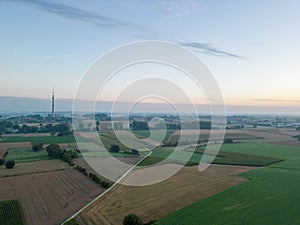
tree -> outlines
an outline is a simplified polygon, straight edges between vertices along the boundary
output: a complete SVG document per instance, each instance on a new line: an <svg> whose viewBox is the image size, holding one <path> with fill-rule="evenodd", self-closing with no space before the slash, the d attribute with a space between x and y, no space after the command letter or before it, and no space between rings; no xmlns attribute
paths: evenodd
<svg viewBox="0 0 300 225"><path fill-rule="evenodd" d="M36 152L39 151L41 151L43 147L43 144L42 143L38 143L36 144L32 144L32 150Z"/></svg>
<svg viewBox="0 0 300 225"><path fill-rule="evenodd" d="M52 156L54 158L61 158L61 156L63 152L58 144L50 144L46 149L49 156Z"/></svg>
<svg viewBox="0 0 300 225"><path fill-rule="evenodd" d="M110 148L110 150L108 151L118 153L120 150L119 146L117 145L111 145Z"/></svg>
<svg viewBox="0 0 300 225"><path fill-rule="evenodd" d="M140 217L134 214L129 214L125 216L123 220L123 225L143 225L143 223Z"/></svg>
<svg viewBox="0 0 300 225"><path fill-rule="evenodd" d="M99 127L100 123L98 119L96 122L96 127L97 133L99 131Z"/></svg>
<svg viewBox="0 0 300 225"><path fill-rule="evenodd" d="M226 144L230 144L234 143L232 139L225 139L223 143Z"/></svg>
<svg viewBox="0 0 300 225"><path fill-rule="evenodd" d="M148 122L142 121L133 121L131 125L133 130L149 130Z"/></svg>
<svg viewBox="0 0 300 225"><path fill-rule="evenodd" d="M0 158L0 165L4 165L4 164L6 160L4 158Z"/></svg>
<svg viewBox="0 0 300 225"><path fill-rule="evenodd" d="M8 160L5 164L6 168L8 169L12 169L15 165L15 161L13 160Z"/></svg>

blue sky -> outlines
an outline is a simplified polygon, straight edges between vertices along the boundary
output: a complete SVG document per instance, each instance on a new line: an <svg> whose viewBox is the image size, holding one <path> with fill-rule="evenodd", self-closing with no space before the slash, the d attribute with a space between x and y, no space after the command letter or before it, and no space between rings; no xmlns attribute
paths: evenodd
<svg viewBox="0 0 300 225"><path fill-rule="evenodd" d="M0 96L10 96L48 98L51 93L51 88L55 87L57 98L72 98L87 68L99 57L113 48L130 42L150 39L168 41L180 44L193 50L208 67L217 80L222 91L226 102L231 105L242 105L299 106L300 96L299 86L300 76L300 1L244 1L206 1L186 0L178 1L164 0L158 1L135 0L127 1L75 0L48 1L38 0L0 0L0 27L1 31L0 52L0 69L1 73Z"/></svg>

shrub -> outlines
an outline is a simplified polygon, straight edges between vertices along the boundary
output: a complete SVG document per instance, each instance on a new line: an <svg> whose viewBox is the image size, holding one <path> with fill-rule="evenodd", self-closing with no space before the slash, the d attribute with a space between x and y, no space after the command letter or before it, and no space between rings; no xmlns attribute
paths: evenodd
<svg viewBox="0 0 300 225"><path fill-rule="evenodd" d="M123 225L143 225L143 223L140 217L134 214L129 214L125 216L123 220Z"/></svg>
<svg viewBox="0 0 300 225"><path fill-rule="evenodd" d="M119 146L117 145L111 145L110 148L110 150L108 151L118 153L120 150Z"/></svg>
<svg viewBox="0 0 300 225"><path fill-rule="evenodd" d="M4 158L0 158L0 165L4 165L4 164L6 160Z"/></svg>
<svg viewBox="0 0 300 225"><path fill-rule="evenodd" d="M74 218L70 220L63 224L68 225L79 225L75 219Z"/></svg>
<svg viewBox="0 0 300 225"><path fill-rule="evenodd" d="M12 169L15 165L15 161L13 160L10 160L6 161L5 165L7 169Z"/></svg>
<svg viewBox="0 0 300 225"><path fill-rule="evenodd" d="M36 144L32 144L32 150L36 152L39 151L43 150L42 149L43 145L42 143L38 143Z"/></svg>
<svg viewBox="0 0 300 225"><path fill-rule="evenodd" d="M106 189L110 187L110 186L113 184L108 181L102 180L101 182L101 186Z"/></svg>
<svg viewBox="0 0 300 225"><path fill-rule="evenodd" d="M234 143L232 139L225 139L223 143L226 144L230 144Z"/></svg>

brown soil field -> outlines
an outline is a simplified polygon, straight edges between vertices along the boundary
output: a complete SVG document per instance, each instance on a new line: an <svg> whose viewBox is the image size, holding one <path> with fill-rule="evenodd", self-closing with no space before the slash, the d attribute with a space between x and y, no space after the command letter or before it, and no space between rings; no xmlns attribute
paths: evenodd
<svg viewBox="0 0 300 225"><path fill-rule="evenodd" d="M185 167L169 179L159 183L148 186L139 187L119 185L114 189L83 212L81 215L86 224L111 225L117 225L122 224L123 217L130 213L134 213L138 215L146 222L153 220L157 220L166 215L174 211L182 208L209 196L225 190L235 185L245 181L246 180L236 175L255 168L251 167L228 166L213 165L203 172L199 172L197 166L191 167Z"/></svg>
<svg viewBox="0 0 300 225"><path fill-rule="evenodd" d="M66 163L59 159L52 159L54 160L49 160L37 161L20 163L16 163L14 169L7 169L3 166L4 167L0 167L0 178L3 177L15 176L20 175L38 173L45 172L62 170L71 169L71 167Z"/></svg>
<svg viewBox="0 0 300 225"><path fill-rule="evenodd" d="M26 225L52 225L59 224L69 216L89 202L99 194L104 191L100 186L87 178L83 174L73 169L68 170L56 171L43 173L23 175L11 177L3 178L0 179L0 201L12 199L18 199L21 203Z"/></svg>
<svg viewBox="0 0 300 225"><path fill-rule="evenodd" d="M274 142L270 142L270 144L282 145L287 146L295 146L300 147L300 141L298 140L288 140L286 141L279 141L275 142L274 140Z"/></svg>
<svg viewBox="0 0 300 225"><path fill-rule="evenodd" d="M4 157L3 156L7 150L7 149L12 148L26 148L31 147L31 143L29 142L18 142L14 143L0 143L0 157Z"/></svg>

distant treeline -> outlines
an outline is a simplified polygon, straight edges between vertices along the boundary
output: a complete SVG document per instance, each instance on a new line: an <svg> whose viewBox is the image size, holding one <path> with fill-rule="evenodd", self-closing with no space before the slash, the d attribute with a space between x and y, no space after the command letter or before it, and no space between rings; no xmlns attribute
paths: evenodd
<svg viewBox="0 0 300 225"><path fill-rule="evenodd" d="M71 135L72 133L69 123L63 123L52 125L54 124L45 124L47 125L40 124L36 126L30 126L25 124L21 125L17 124L19 123L14 123L11 121L3 120L5 121L0 121L0 134L2 134L7 133L5 134L14 133L50 133L60 135L58 136Z"/></svg>

